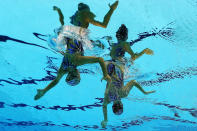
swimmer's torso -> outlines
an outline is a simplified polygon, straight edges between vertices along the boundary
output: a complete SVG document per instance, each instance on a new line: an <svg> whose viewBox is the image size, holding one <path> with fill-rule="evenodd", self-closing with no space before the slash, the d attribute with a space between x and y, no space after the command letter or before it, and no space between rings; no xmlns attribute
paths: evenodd
<svg viewBox="0 0 197 131"><path fill-rule="evenodd" d="M76 60L76 56L84 56L84 52L82 44L80 41L75 40L68 38L66 38L67 43L66 41L67 46L66 53L64 55L63 62L62 62L64 70L68 70L72 68L76 68L77 67Z"/></svg>
<svg viewBox="0 0 197 131"><path fill-rule="evenodd" d="M109 74L112 80L112 82L110 85L108 82L107 87L109 89L108 94L108 100L110 101L114 101L120 99L121 90L123 87L123 72L119 69L121 68L116 67L113 63L109 63L107 66L108 76Z"/></svg>
<svg viewBox="0 0 197 131"><path fill-rule="evenodd" d="M112 45L112 49L111 50L110 55L112 58L112 60L118 60L123 58L125 54L124 44L122 41L121 43L117 43Z"/></svg>
<svg viewBox="0 0 197 131"><path fill-rule="evenodd" d="M70 68L76 68L77 66L76 58L75 57L79 55L82 56L84 56L84 51L83 47L82 42L75 39L67 38L65 38L67 47L66 50L66 52L63 59L63 64L64 70L68 70ZM77 11L71 18L70 16L71 22L72 25L84 28L88 28L89 24L88 19L93 19L95 16L92 12L84 10L85 11Z"/></svg>
<svg viewBox="0 0 197 131"><path fill-rule="evenodd" d="M83 56L84 56L84 51L82 43L79 41L74 39L66 38L67 43L66 41L67 48L66 51L67 54L74 55L75 54L76 55L77 54Z"/></svg>

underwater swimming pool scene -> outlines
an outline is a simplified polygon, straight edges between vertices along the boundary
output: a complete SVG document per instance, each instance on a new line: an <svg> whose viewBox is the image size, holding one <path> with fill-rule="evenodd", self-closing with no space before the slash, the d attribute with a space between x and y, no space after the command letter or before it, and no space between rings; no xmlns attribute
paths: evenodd
<svg viewBox="0 0 197 131"><path fill-rule="evenodd" d="M127 62L125 70L124 82L125 86L129 81L134 80L146 91L151 91L155 90L156 92L146 95L135 87L133 87L127 97L121 99L123 106L123 113L119 115L114 114L112 110L112 103L107 104L107 113L108 119L106 127L102 127L101 123L104 119L103 110L104 97L107 83L104 79L101 83L103 75L99 63L91 64L87 64L77 67L80 73L81 80L79 84L75 86L67 85L67 78L65 74L57 85L38 100L33 100L36 94L38 89L44 89L50 82L56 78L58 70L62 62L63 55L50 47L48 40L61 25L57 11L53 10L53 6L59 7L64 15L64 25L71 25L70 18L78 10L78 4L82 2L88 5L91 11L96 15L95 20L102 21L104 17L110 8L108 4L113 4L115 0L31 0L7 0L0 2L0 28L0 119L0 131L42 131L102 130L149 131L197 131L197 34L197 0L119 0L117 7L112 15L107 28L100 27L90 24L88 28L90 41L102 46L96 46L89 50L85 50L85 56L90 56L101 57L106 61L110 61L110 43L117 43L116 32L123 23L128 29L128 37L127 41L133 51L138 53L147 48L153 50L153 55L144 55L135 60L133 64L129 61L130 56L127 52L125 56Z"/></svg>

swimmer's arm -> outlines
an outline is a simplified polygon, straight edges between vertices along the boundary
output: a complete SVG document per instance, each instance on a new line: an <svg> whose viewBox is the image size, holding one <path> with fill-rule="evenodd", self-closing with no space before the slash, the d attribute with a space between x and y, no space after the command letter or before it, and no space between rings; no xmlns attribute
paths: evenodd
<svg viewBox="0 0 197 131"><path fill-rule="evenodd" d="M59 20L62 26L64 25L64 17L60 9L61 8L59 8L55 6L53 6L53 10L56 10L57 11L59 16Z"/></svg>
<svg viewBox="0 0 197 131"><path fill-rule="evenodd" d="M103 109L104 119L101 123L101 125L104 129L106 126L108 121L107 118L107 105L103 105Z"/></svg>
<svg viewBox="0 0 197 131"><path fill-rule="evenodd" d="M103 109L104 121L107 121L108 120L107 115L107 103L103 103Z"/></svg>
<svg viewBox="0 0 197 131"><path fill-rule="evenodd" d="M128 52L131 56L131 58L133 61L140 57L144 54L148 52L146 51L148 51L151 49L146 48L148 49L145 49L139 53L134 53L131 48L129 43L127 42L124 43L124 48L126 52ZM151 50L151 51L152 51L153 50Z"/></svg>
<svg viewBox="0 0 197 131"><path fill-rule="evenodd" d="M87 22L88 22L96 26L102 27L103 28L107 28L107 26L111 17L111 16L113 12L113 11L111 8L105 16L103 22L98 21L94 19L88 18Z"/></svg>
<svg viewBox="0 0 197 131"><path fill-rule="evenodd" d="M120 94L121 98L127 97L128 96L130 92L133 87L134 86L138 88L142 93L146 95L152 93L156 92L154 91L146 91L141 87L139 83L138 83L134 80L129 81L126 85L126 86L123 87L122 90L122 94Z"/></svg>
<svg viewBox="0 0 197 131"><path fill-rule="evenodd" d="M126 43L123 43L123 47L126 52L130 54L131 58L133 59L134 56L135 58L135 54L131 48L128 42L124 42Z"/></svg>
<svg viewBox="0 0 197 131"><path fill-rule="evenodd" d="M105 28L106 28L112 15L118 4L118 1L115 2L115 3L110 6L110 10L108 12L105 16L103 20L103 22L101 22L97 21L92 18L87 18L87 22L91 23L91 24Z"/></svg>
<svg viewBox="0 0 197 131"><path fill-rule="evenodd" d="M151 49L147 48L145 49L139 53L135 53L135 55L133 59L134 60L138 58L144 54L151 55L153 55L153 51Z"/></svg>
<svg viewBox="0 0 197 131"><path fill-rule="evenodd" d="M144 50L139 53L135 53L134 57L131 59L135 60L142 56L144 54L145 54Z"/></svg>
<svg viewBox="0 0 197 131"><path fill-rule="evenodd" d="M106 90L103 104L103 113L104 119L101 123L102 127L105 128L107 124L108 120L107 113L107 106L109 103L107 99L107 93L106 95L107 89L106 87Z"/></svg>

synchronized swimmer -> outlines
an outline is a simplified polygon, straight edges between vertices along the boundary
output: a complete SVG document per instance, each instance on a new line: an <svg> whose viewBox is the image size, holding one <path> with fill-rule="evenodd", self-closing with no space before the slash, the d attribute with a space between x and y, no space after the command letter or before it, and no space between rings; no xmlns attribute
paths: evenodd
<svg viewBox="0 0 197 131"><path fill-rule="evenodd" d="M106 62L108 75L111 77L112 82L108 82L106 86L106 89L104 94L103 111L104 119L101 123L102 127L106 127L108 121L107 112L107 105L112 102L113 102L112 109L114 113L114 114L118 115L122 114L123 110L123 105L121 101L121 99L127 97L130 91L134 86L138 88L142 93L147 94L153 93L156 91L144 91L140 84L135 81L136 80L130 80L124 87L124 63L123 58L126 52L130 54L132 62L144 54L152 55L153 53L153 51L147 48L142 51L143 52L138 53L134 53L131 48L129 44L130 43L125 41L128 39L128 30L124 24L123 23L116 33L116 36L118 43L116 43L112 44L112 47L110 51L111 60L107 61Z"/></svg>
<svg viewBox="0 0 197 131"><path fill-rule="evenodd" d="M57 76L46 88L42 89L38 89L37 92L36 96L33 98L36 100L40 99L45 93L55 86L64 75L67 74L66 81L68 85L74 86L78 84L79 84L81 77L80 79L80 74L77 68L77 66L83 65L86 64L99 63L102 69L103 75L103 79L104 79L110 83L111 79L107 72L106 66L103 58L99 57L88 56L84 56L84 51L83 47L85 44L88 48L91 43L87 40L87 35L86 30L90 24L101 27L106 28L112 15L118 4L117 0L114 4L110 5L110 9L106 15L105 16L103 22L101 22L94 20L95 16L90 10L89 6L83 3L79 3L78 5L78 9L75 14L71 17L71 24L75 26L64 26L64 17L61 11L58 7L54 6L54 8L53 9L57 11L59 15L61 26L62 24L60 31L58 31L58 35L56 40L52 42L56 42L57 46L61 45L61 44L66 46L66 51L59 50L59 51L64 57L61 65L58 71Z"/></svg>
<svg viewBox="0 0 197 131"><path fill-rule="evenodd" d="M139 53L134 53L130 46L130 42L127 42L128 36L128 31L127 27L123 24L121 25L116 33L117 43L112 43L111 45L110 54L111 60L105 61L100 57L88 56L84 56L84 50L93 47L92 42L88 37L88 29L89 23L99 27L106 28L115 9L117 8L119 1L115 1L112 5L109 5L110 9L105 16L103 22L95 21L95 15L90 10L89 6L83 3L78 3L78 9L73 16L70 17L72 25L64 25L64 17L59 7L54 6L53 10L57 11L59 15L59 20L62 26L56 30L56 35L50 38L49 42L49 46L64 56L60 67L58 71L57 76L46 88L37 90L37 95L33 98L36 100L40 99L43 95L56 85L65 74L67 74L66 81L68 85L74 86L80 83L80 74L77 67L81 65L88 64L99 63L101 67L103 74L103 79L107 81L107 83L104 95L103 110L104 119L101 123L102 127L106 127L108 121L107 112L107 105L112 102L114 103L112 107L114 114L118 115L122 114L123 110L123 105L120 99L127 97L130 91L134 86L138 88L142 93L147 94L153 93L156 91L145 91L136 80L131 80L124 86L124 76L126 63L124 59L126 53L128 53L131 57L129 62L134 62L138 58L144 54L153 55L153 51L148 48L145 49Z"/></svg>

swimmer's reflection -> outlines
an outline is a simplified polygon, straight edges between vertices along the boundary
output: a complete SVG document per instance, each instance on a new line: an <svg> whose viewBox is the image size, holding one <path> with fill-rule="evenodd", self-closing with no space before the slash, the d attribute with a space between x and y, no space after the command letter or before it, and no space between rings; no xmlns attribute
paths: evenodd
<svg viewBox="0 0 197 131"><path fill-rule="evenodd" d="M124 73L121 67L119 66L115 63L111 61L112 62L108 61L110 62L107 62L107 69L108 73L110 76L112 80L112 83L107 83L107 84L104 96L103 109L104 120L101 123L102 127L106 127L108 119L107 114L107 105L112 102L113 103L112 108L114 114L119 115L123 113L123 105L121 101L121 99L126 97L128 96L130 91L134 86L138 88L142 93L147 94L153 93L156 91L144 91L144 89L134 80L129 81L124 87Z"/></svg>

